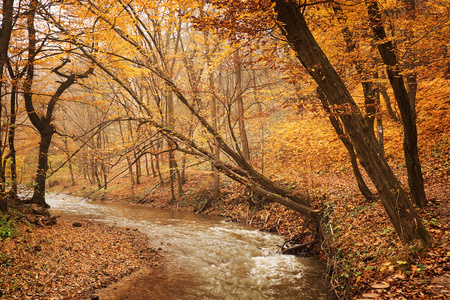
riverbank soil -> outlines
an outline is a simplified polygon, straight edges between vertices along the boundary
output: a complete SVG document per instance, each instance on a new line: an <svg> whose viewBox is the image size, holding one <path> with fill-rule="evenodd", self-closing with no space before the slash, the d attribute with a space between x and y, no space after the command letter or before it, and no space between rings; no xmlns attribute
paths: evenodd
<svg viewBox="0 0 450 300"><path fill-rule="evenodd" d="M313 254L327 262L329 280L338 299L450 299L450 183L447 175L425 177L427 198L431 201L427 207L419 211L424 223L434 238L435 244L431 249L425 249L419 244L406 245L400 242L379 201L369 202L362 197L351 174L330 174L309 174L307 182L291 184L299 191L303 193L307 192L325 212L324 223L327 233L327 241L313 249L302 249L303 254ZM129 178L125 177L119 179L106 190L97 190L84 183L74 186L58 185L55 190L87 196L106 201L117 201L159 207L197 211L201 208L203 213L221 215L236 221L251 224L263 230L277 232L286 236L291 245L306 243L313 239L313 226L301 219L297 213L273 203L265 203L238 185L223 178L220 200L208 202L211 188L212 179L208 172L202 171L188 172L183 194L173 202L168 182L162 184L150 176L141 178L141 184L133 186L130 193ZM406 176L401 179L406 183Z"/></svg>
<svg viewBox="0 0 450 300"><path fill-rule="evenodd" d="M103 288L141 268L149 268L160 263L158 251L149 247L148 237L134 229L109 226L103 223L84 220L57 220L56 224L50 225L30 225L29 220L35 218L40 219L37 215L32 216L21 209L11 218L2 215L2 231L0 235L0 299L94 299L96 290Z"/></svg>

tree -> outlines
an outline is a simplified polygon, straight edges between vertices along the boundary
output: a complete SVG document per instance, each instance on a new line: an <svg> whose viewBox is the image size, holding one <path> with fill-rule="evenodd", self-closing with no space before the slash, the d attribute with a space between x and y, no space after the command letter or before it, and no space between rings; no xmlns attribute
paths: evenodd
<svg viewBox="0 0 450 300"><path fill-rule="evenodd" d="M234 62L235 67L236 103L237 108L236 111L239 127L239 133L240 139L242 146L242 153L244 157L247 161L250 161L250 152L249 145L246 128L245 127L245 114L243 98L242 93L243 93L242 84L242 66L240 58L239 49L237 49L235 53Z"/></svg>
<svg viewBox="0 0 450 300"><path fill-rule="evenodd" d="M27 14L28 46L27 77L24 86L24 94L25 106L30 120L34 127L38 130L40 137L37 172L35 179L34 193L32 197L31 202L44 207L49 207L45 200L45 187L47 172L49 167L48 162L48 153L53 135L57 132L52 120L54 111L57 103L64 92L80 79L86 78L93 73L93 67L91 67L83 73L64 73L60 70L69 63L70 59L64 59L61 64L53 69L52 72L64 79L51 96L44 114L40 115L37 111L33 102L33 93L32 86L34 75L37 52L37 39L35 25L35 17L38 4L36 0L31 0L29 9Z"/></svg>
<svg viewBox="0 0 450 300"><path fill-rule="evenodd" d="M383 156L371 127L367 124L345 85L315 40L298 5L292 0L274 0L275 7L282 32L293 48L299 60L318 85L333 107L334 112L338 114L367 173L378 190L381 201L398 235L406 242L410 242L416 239L422 240L425 244L430 245L432 241L431 237L422 223L420 218L412 206L401 184L388 165Z"/></svg>
<svg viewBox="0 0 450 300"><path fill-rule="evenodd" d="M411 88L411 93L407 91L392 42L388 41L384 27L381 20L381 15L377 1L368 1L367 5L370 23L373 31L374 36L377 42L379 51L383 61L386 66L386 71L396 99L400 111L404 132L404 140L403 144L407 170L408 172L408 179L412 200L419 207L425 206L427 202L424 189L424 185L417 145L417 132L415 106L415 87ZM415 76L411 75L408 81L413 85L417 85L417 80Z"/></svg>
<svg viewBox="0 0 450 300"><path fill-rule="evenodd" d="M2 101L3 99L3 86L4 68L6 65L8 50L12 32L13 26L13 0L3 0L2 21L2 25L0 29L0 93ZM4 212L7 211L7 198L3 195L4 187L2 182L2 186L0 198L0 211ZM3 108L3 100L0 104ZM1 113L1 107L0 110Z"/></svg>

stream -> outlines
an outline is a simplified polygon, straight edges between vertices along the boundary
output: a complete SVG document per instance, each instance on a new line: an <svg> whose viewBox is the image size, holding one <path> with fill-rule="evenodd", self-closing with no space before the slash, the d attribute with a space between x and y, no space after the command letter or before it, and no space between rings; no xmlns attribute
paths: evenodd
<svg viewBox="0 0 450 300"><path fill-rule="evenodd" d="M51 194L46 197L47 203L51 206L52 214L67 218L80 218L101 221L111 225L137 229L150 237L150 247L161 248L166 262L152 269L153 273L135 282L133 288L141 291L132 299L306 299L331 299L325 277L325 267L315 259L279 254L277 246L282 245L284 239L279 235L263 232L251 227L226 221L223 217L200 215L190 212L151 208L135 205L87 201L81 198L62 194Z"/></svg>

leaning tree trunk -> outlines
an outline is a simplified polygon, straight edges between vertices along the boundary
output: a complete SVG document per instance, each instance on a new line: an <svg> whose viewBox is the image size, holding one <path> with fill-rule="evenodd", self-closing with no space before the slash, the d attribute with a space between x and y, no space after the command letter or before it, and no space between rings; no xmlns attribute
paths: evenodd
<svg viewBox="0 0 450 300"><path fill-rule="evenodd" d="M374 201L375 197L366 184L358 166L357 157L352 144L348 136L346 135L338 118L334 115L324 94L320 89L317 89L317 94L321 102L324 109L328 114L328 117L332 125L340 139L346 148L348 152L354 175L361 193L366 199L370 201Z"/></svg>
<svg viewBox="0 0 450 300"><path fill-rule="evenodd" d="M432 239L409 200L398 179L394 174L381 153L372 128L367 124L345 85L312 35L304 17L295 1L275 0L276 8L283 33L292 46L299 60L314 79L326 96L331 105L335 105L336 109L357 153L358 157L364 162L363 166L378 190L381 201L397 233L403 241L410 242L416 239L420 239L426 244L432 244Z"/></svg>
<svg viewBox="0 0 450 300"><path fill-rule="evenodd" d="M386 66L388 78L393 89L396 100L399 108L404 130L404 136L403 145L408 176L408 181L412 199L417 206L422 207L426 205L427 201L424 189L424 184L418 152L417 140L417 131L414 107L411 103L397 60L392 42L387 39L386 33L381 21L381 14L378 5L376 1L369 1L368 6L368 11L371 25L374 35L378 42L378 49L383 61Z"/></svg>

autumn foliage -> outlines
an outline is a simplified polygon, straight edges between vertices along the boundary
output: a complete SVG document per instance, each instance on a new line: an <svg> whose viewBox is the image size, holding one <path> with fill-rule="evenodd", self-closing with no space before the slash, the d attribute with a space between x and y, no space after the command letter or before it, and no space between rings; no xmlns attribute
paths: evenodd
<svg viewBox="0 0 450 300"><path fill-rule="evenodd" d="M389 220L381 214L395 215L384 198L385 192L377 180L364 149L370 149L381 162L387 161L386 172L393 171L393 184L413 214L411 225L423 222L408 198L413 191L405 160L404 133L409 133L392 81L401 78L407 91L417 130L419 158L427 190L430 182L446 182L450 171L450 91L448 82L450 77L450 9L447 1L282 1L254 0L106 1L79 0L54 2L28 1L13 4L11 17L14 21L7 49L1 49L1 105L0 173L3 210L7 209L6 200L14 203L17 184L36 187L34 173L50 185L75 186L79 182L85 183L82 190L90 195L114 193L142 203L151 203L157 191L169 192L167 205L183 203L193 187L189 183L198 173L207 174L201 185L202 202L191 204L200 212L216 205L228 208L236 204L238 212L253 209L265 228L270 218L263 209L278 210L277 222L308 229L308 239L317 228L319 240L329 242L328 255L349 257L368 248L403 247L391 231L395 230L407 243L418 238L431 245L431 240L423 236L403 237L398 223L388 232L372 231L358 247L350 233L357 224L343 222L348 212L375 228L378 221L388 227ZM321 73L325 68L304 58L300 42L288 32L289 28L277 12L282 4L290 5L304 20L323 56L344 88L326 89L330 73ZM365 200L355 188L349 150L342 142L344 138L352 141L357 165L375 200ZM39 125L45 123L52 131L53 137L48 151L49 165L39 166ZM347 283L368 283L369 273L356 274L367 266L359 263L353 273L345 269L355 265L335 265ZM404 267L392 259L386 261L376 258L376 263L396 273ZM398 63L389 67L379 50L387 44ZM259 205L236 203L229 185ZM2 7L2 38L7 37L7 5L5 0ZM318 226L298 225L300 216L285 207L300 213ZM338 134L329 117L335 117L344 131ZM58 89L72 74L74 81L62 92ZM368 148L358 147L357 133L363 142L371 140ZM368 8L376 6L381 17L373 18ZM339 103L344 97L331 98L344 90L348 103ZM382 28L387 37L376 36L373 30ZM365 126L358 128L349 125L352 118ZM322 102L317 86L328 93ZM330 228L342 232L334 241ZM286 225L283 233L290 233L292 227ZM423 228L432 229L428 219ZM441 233L433 235L447 242ZM406 208L400 204L395 211Z"/></svg>

